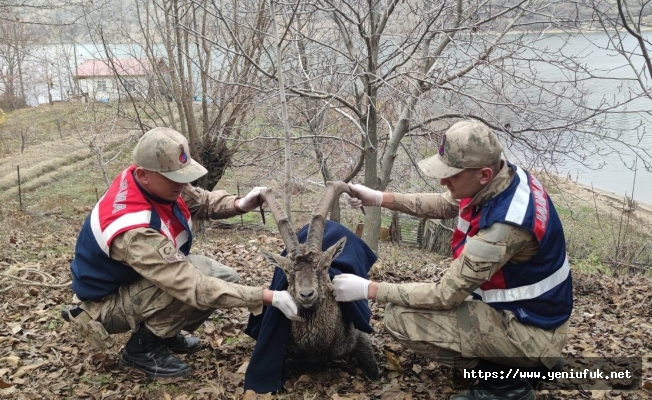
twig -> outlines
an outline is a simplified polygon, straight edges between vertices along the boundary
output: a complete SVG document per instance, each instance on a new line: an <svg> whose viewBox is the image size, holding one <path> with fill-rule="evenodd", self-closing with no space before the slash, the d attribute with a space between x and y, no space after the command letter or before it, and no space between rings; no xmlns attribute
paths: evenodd
<svg viewBox="0 0 652 400"><path fill-rule="evenodd" d="M626 263L609 257L606 259L602 259L601 262L606 263L607 263L620 267L624 266L629 267L636 269L652 269L652 264L634 263Z"/></svg>
<svg viewBox="0 0 652 400"><path fill-rule="evenodd" d="M0 289L0 293L6 292L10 290L16 286L16 284L12 284L7 287L3 289Z"/></svg>
<svg viewBox="0 0 652 400"><path fill-rule="evenodd" d="M25 279L16 277L11 275L4 274L0 274L1 277L5 278L9 278L18 282L15 283L24 285L40 287L55 288L61 288L70 287L72 282L71 281L64 284L51 284L39 283Z"/></svg>

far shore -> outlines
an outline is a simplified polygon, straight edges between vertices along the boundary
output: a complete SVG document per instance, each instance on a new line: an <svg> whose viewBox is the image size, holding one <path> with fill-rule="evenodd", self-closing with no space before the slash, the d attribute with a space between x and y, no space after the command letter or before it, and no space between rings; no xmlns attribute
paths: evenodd
<svg viewBox="0 0 652 400"><path fill-rule="evenodd" d="M588 207L598 211L600 214L609 215L624 215L631 216L634 224L643 231L652 234L652 205L638 201L633 201L615 193L593 187L589 185L583 184L564 177L547 175L539 175L539 176L556 204L567 206Z"/></svg>

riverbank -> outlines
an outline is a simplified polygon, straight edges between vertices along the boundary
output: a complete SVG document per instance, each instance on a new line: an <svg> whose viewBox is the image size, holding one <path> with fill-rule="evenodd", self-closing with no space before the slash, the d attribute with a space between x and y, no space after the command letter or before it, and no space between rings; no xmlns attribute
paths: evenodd
<svg viewBox="0 0 652 400"><path fill-rule="evenodd" d="M630 218L632 224L638 229L652 235L652 205L638 201L587 185L562 177L554 176L544 180L552 198L557 203L571 207L591 207L597 210L597 214Z"/></svg>

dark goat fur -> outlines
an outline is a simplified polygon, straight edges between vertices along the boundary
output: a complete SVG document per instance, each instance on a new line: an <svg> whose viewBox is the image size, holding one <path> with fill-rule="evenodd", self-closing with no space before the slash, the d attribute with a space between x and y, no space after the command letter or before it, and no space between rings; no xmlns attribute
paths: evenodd
<svg viewBox="0 0 652 400"><path fill-rule="evenodd" d="M345 322L338 304L335 299L332 284L328 274L328 268L333 260L340 254L346 243L345 236L327 250L321 252L321 242L325 218L323 212L313 214L310 230L306 243L300 245L284 213L270 192L263 191L261 195L271 208L286 246L287 257L262 251L268 262L284 270L288 281L288 291L294 298L303 321L299 322L292 321L288 352L291 357L316 362L328 359L340 359L354 356L365 375L372 379L379 378L378 367L369 335L356 329L352 322ZM348 185L341 182L329 183L329 187L318 208L326 209L325 204L330 202L343 191L348 191ZM313 224L322 231L314 228Z"/></svg>

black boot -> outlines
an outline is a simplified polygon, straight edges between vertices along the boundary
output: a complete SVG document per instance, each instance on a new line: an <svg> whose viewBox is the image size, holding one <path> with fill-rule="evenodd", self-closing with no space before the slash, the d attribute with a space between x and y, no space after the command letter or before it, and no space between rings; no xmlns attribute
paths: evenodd
<svg viewBox="0 0 652 400"><path fill-rule="evenodd" d="M188 376L191 372L189 366L170 353L168 349L164 344L164 340L151 332L142 325L131 337L126 344L121 356L119 364L120 368L135 367L143 371L150 379L163 378L175 378Z"/></svg>
<svg viewBox="0 0 652 400"><path fill-rule="evenodd" d="M191 354L201 350L202 347L199 338L193 336L187 337L179 333L176 336L164 339L163 343L170 350L175 353L182 354Z"/></svg>
<svg viewBox="0 0 652 400"><path fill-rule="evenodd" d="M477 367L473 369L477 372L481 371L484 373L496 373L497 378L487 378L477 379L471 386L469 392L450 397L450 400L535 400L535 394L534 390L526 378L517 377L509 376L510 368L483 360L481 360ZM515 366L512 370L517 370Z"/></svg>

